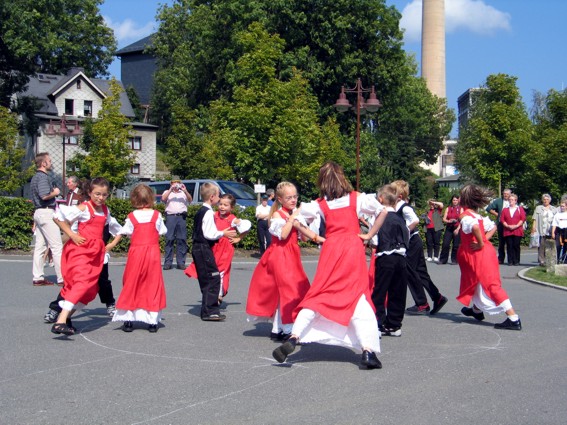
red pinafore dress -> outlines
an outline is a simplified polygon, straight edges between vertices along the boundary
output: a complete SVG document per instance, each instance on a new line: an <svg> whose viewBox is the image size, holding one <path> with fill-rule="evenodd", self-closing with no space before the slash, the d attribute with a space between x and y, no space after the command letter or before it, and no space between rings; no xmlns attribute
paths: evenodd
<svg viewBox="0 0 567 425"><path fill-rule="evenodd" d="M159 242L159 234L156 228L156 222L160 213L156 210L153 215L151 221L146 223L139 223L132 212L128 216L134 227L131 237L131 241L123 277L123 288L115 306L119 310L133 310L141 309L151 312L158 312L166 307L166 295L161 266L161 258Z"/></svg>
<svg viewBox="0 0 567 425"><path fill-rule="evenodd" d="M348 326L360 298L364 294L368 303L372 306L367 265L364 244L358 235L360 231L357 210L357 192L350 192L349 206L342 208L330 209L325 200L319 200L320 207L325 217L326 229L326 240L323 244L315 277L307 294L294 312L294 320L301 309L305 308L315 311L327 319L344 326Z"/></svg>
<svg viewBox="0 0 567 425"><path fill-rule="evenodd" d="M460 288L459 295L455 298L465 306L469 306L478 284L480 284L485 293L496 305L500 305L501 303L509 298L505 290L502 288L497 254L492 244L487 240L482 219L479 219L469 211L465 211L461 216L462 219L465 215L475 218L477 220L483 239L484 245L482 249L475 251L471 249L470 244L477 241L472 232L467 234L460 230L461 243L457 253L457 260L461 270Z"/></svg>
<svg viewBox="0 0 567 425"><path fill-rule="evenodd" d="M230 281L230 276L232 261L234 255L235 249L233 244L231 244L229 238L223 236L213 245L212 250L218 270L221 274L222 296L225 296L228 292ZM220 216L220 212L216 211L214 215L214 220L217 230L222 231L231 227L231 224L236 217L235 215L231 214L224 218ZM185 274L191 278L198 279L197 271L194 263L192 262L185 270Z"/></svg>
<svg viewBox="0 0 567 425"><path fill-rule="evenodd" d="M94 299L98 292L98 280L104 264L105 246L103 239L103 233L108 215L107 205L102 205L104 215L95 215L94 209L90 200L86 205L91 217L88 221L78 222L78 233L87 240L79 246L70 239L63 247L61 267L64 282L64 286L60 293L63 299L74 304L82 303L86 305Z"/></svg>
<svg viewBox="0 0 567 425"><path fill-rule="evenodd" d="M309 281L301 263L300 251L297 232L294 228L284 241L274 236L270 245L264 253L255 269L251 279L246 308L247 315L269 318L273 316L279 304L282 324L293 324L292 313L309 289ZM276 212L282 219L289 219L281 211Z"/></svg>

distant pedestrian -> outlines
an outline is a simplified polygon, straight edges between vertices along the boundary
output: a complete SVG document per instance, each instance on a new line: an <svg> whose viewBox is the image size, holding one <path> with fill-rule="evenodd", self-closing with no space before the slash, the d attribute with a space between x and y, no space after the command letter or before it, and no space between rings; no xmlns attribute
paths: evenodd
<svg viewBox="0 0 567 425"><path fill-rule="evenodd" d="M450 205L445 210L443 217L443 222L445 225L445 230L443 236L441 252L439 259L439 264L446 264L450 258L452 264L456 264L456 257L460 241L459 232L460 234L459 218L463 210L459 203L459 196L454 194L451 198Z"/></svg>
<svg viewBox="0 0 567 425"><path fill-rule="evenodd" d="M269 231L269 224L268 220L270 213L271 208L268 204L269 196L265 193L261 198L261 204L256 207L255 216L257 220L257 232L259 247L260 255L263 255L265 251L269 246L271 242L271 235Z"/></svg>
<svg viewBox="0 0 567 425"><path fill-rule="evenodd" d="M187 226L186 221L188 204L192 202L192 196L187 190L184 184L179 180L172 180L169 189L163 192L161 200L166 203L165 212L166 217L165 224L167 228L163 270L168 270L172 269L174 245L176 249L176 268L183 270L186 268L185 264L188 247L187 242Z"/></svg>
<svg viewBox="0 0 567 425"><path fill-rule="evenodd" d="M520 264L521 240L524 234L524 230L523 226L526 219L525 209L517 204L517 195L512 193L509 197L509 207L503 209L500 218L502 224L504 228L503 232L509 265L515 266Z"/></svg>
<svg viewBox="0 0 567 425"><path fill-rule="evenodd" d="M485 209L487 213L491 214L496 217L497 228L498 242L498 260L499 264L503 264L505 259L505 252L504 229L503 225L500 220L501 214L503 210L509 206L509 198L512 192L510 189L506 188L502 193L502 198L498 198L493 200Z"/></svg>

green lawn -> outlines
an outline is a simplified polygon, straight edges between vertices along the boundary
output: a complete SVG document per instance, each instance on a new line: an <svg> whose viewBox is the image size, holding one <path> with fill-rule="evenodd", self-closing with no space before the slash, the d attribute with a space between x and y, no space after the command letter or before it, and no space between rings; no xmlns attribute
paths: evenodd
<svg viewBox="0 0 567 425"><path fill-rule="evenodd" d="M552 273L547 273L545 267L534 267L526 272L525 276L536 280L561 286L567 287L567 277L558 276Z"/></svg>

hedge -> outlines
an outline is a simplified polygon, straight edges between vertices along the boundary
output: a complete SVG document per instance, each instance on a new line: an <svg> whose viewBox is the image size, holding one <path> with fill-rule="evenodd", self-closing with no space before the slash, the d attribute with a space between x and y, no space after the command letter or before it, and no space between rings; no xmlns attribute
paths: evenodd
<svg viewBox="0 0 567 425"><path fill-rule="evenodd" d="M23 198L16 198L0 197L0 250L12 250L29 251L32 238L33 215L34 209L31 201ZM236 247L247 251L258 250L257 231L257 224L254 207L249 207L237 213L239 218L251 220L252 226L248 234ZM113 216L123 225L127 216L132 210L130 200L116 199L109 199L107 204ZM191 204L188 209L187 225L189 250L191 246L191 238L193 227L193 219L200 206ZM126 253L129 246L129 238L123 238L113 252L118 253ZM530 232L526 231L522 240L522 245L527 247L530 237ZM531 229L532 223L531 214L527 214L527 229ZM424 240L424 225L420 222L420 235ZM155 207L163 214L164 210L164 204L159 204ZM428 210L416 208L416 213L420 216ZM162 252L166 241L163 236L160 240ZM496 236L491 239L495 246L499 243ZM312 246L308 243L300 243L304 246Z"/></svg>

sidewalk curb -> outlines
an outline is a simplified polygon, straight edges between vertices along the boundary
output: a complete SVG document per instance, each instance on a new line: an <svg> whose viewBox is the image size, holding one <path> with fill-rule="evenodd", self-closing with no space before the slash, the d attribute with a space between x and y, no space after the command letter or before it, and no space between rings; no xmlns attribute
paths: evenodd
<svg viewBox="0 0 567 425"><path fill-rule="evenodd" d="M544 286L550 287L561 290L566 291L567 291L567 287L565 287L549 283L536 280L525 276L525 273L529 270L535 268L533 267L530 267L523 269L518 272L518 277L529 282L538 284Z"/></svg>

